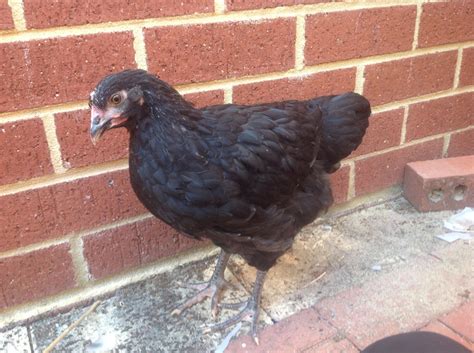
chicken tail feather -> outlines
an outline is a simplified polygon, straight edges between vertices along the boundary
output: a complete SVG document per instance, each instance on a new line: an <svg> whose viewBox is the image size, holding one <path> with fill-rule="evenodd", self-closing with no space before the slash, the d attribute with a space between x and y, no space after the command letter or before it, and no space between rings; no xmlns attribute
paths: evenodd
<svg viewBox="0 0 474 353"><path fill-rule="evenodd" d="M323 116L322 136L320 148L317 159L323 161L326 172L331 173L335 171L339 168L341 160L351 154L361 143L364 135L369 124L368 119L371 113L370 104L368 100L359 94L350 92L341 95L321 97L310 102L318 105L322 112Z"/></svg>

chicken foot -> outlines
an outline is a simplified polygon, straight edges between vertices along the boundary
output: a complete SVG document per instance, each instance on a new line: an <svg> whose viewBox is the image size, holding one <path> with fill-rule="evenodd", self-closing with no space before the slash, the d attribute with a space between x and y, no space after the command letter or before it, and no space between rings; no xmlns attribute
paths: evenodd
<svg viewBox="0 0 474 353"><path fill-rule="evenodd" d="M241 321L251 321L251 330L250 332L253 339L258 346L259 343L257 329L261 294L265 278L267 272L258 270L252 293L249 299L245 303L225 304L220 305L221 307L232 308L243 308L239 313L225 321L219 323L208 325L204 331L209 332L225 329L236 324Z"/></svg>
<svg viewBox="0 0 474 353"><path fill-rule="evenodd" d="M219 310L218 302L223 288L228 284L224 277L225 270L230 257L231 255L222 250L218 258L214 272L209 282L200 284L193 284L189 286L196 288L200 291L184 303L174 309L171 313L172 316L178 316L185 310L203 301L207 298L211 298L211 313L214 318L216 318Z"/></svg>

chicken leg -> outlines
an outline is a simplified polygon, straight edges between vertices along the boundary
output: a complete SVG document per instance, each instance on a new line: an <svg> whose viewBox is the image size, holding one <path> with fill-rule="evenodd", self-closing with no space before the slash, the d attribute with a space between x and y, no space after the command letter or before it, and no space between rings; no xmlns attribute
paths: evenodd
<svg viewBox="0 0 474 353"><path fill-rule="evenodd" d="M221 250L212 276L209 282L192 286L200 290L198 293L172 311L171 315L176 316L181 314L185 310L200 302L204 301L207 297L211 298L211 313L214 318L216 318L218 313L218 302L223 288L228 284L224 277L225 270L231 254L225 252L224 250Z"/></svg>
<svg viewBox="0 0 474 353"><path fill-rule="evenodd" d="M251 321L251 335L257 346L259 342L257 334L257 328L261 295L263 286L267 272L258 270L252 293L249 299L245 303L229 304L225 304L219 305L225 308L242 308L239 313L225 321L215 324L208 325L205 331L209 332L218 330L222 330L234 325L241 321Z"/></svg>

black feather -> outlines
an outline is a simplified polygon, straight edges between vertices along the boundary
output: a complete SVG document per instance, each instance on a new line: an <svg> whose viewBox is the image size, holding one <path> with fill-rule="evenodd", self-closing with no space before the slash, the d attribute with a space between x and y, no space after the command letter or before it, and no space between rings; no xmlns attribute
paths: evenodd
<svg viewBox="0 0 474 353"><path fill-rule="evenodd" d="M302 227L311 222L333 202L327 172L333 171L341 159L349 155L361 142L368 124L370 106L366 99L354 93L313 99L308 101L290 101L250 106L238 105L220 105L197 109L183 99L175 89L159 79L139 69L109 76L95 89L94 104L103 104L110 92L137 87L136 92L143 92L144 103L139 106L133 106L126 126L130 132L130 175L133 189L146 208L156 216L185 234L197 238L208 238L228 252L241 254L249 264L266 271L291 245L295 236Z"/></svg>

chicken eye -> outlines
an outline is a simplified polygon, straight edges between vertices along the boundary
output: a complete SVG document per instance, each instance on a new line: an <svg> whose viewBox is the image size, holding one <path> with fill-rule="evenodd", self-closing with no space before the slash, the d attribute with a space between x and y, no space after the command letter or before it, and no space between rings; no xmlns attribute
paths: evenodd
<svg viewBox="0 0 474 353"><path fill-rule="evenodd" d="M122 98L120 94L116 93L117 94L112 95L110 99L110 102L116 105L120 103L122 100Z"/></svg>

